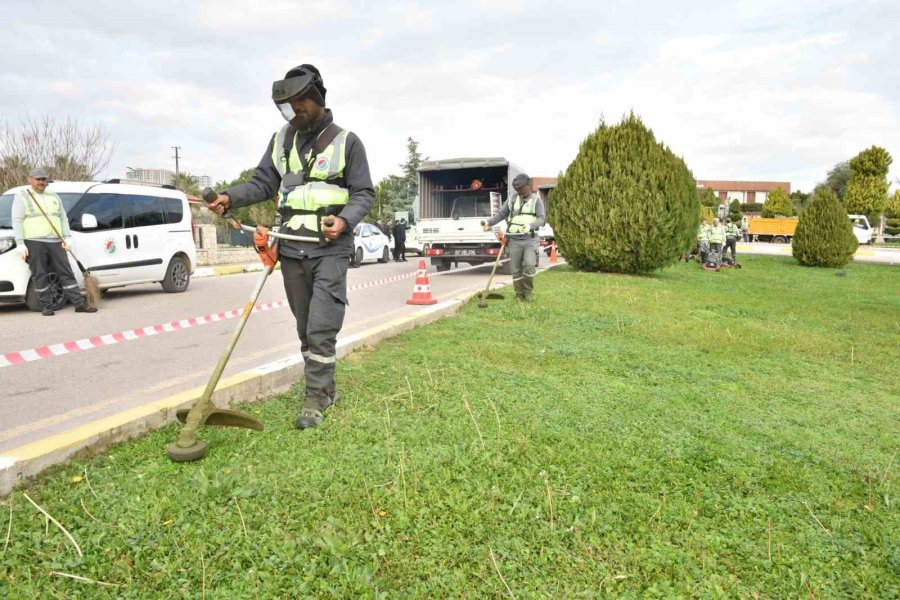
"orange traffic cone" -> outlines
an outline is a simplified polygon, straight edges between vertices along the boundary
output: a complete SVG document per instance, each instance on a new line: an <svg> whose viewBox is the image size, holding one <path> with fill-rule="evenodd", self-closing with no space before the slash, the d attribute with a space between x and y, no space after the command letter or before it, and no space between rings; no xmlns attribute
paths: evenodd
<svg viewBox="0 0 900 600"><path fill-rule="evenodd" d="M557 247L555 241L552 244L549 263L558 263Z"/></svg>
<svg viewBox="0 0 900 600"><path fill-rule="evenodd" d="M416 305L431 305L437 303L436 299L431 296L429 281L426 265L424 259L420 259L415 282L413 294L411 299L407 300L407 304Z"/></svg>

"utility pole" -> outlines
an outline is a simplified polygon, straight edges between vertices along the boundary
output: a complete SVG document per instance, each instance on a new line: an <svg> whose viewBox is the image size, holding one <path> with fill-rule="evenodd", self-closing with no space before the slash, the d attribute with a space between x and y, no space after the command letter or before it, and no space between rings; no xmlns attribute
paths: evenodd
<svg viewBox="0 0 900 600"><path fill-rule="evenodd" d="M171 146L176 151L174 156L175 160L175 180L174 184L177 189L179 174L179 158L180 158L179 154L180 146Z"/></svg>

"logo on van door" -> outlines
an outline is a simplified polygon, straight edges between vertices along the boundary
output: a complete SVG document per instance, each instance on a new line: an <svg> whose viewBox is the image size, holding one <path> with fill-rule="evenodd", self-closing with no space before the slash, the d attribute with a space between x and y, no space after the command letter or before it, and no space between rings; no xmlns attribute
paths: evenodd
<svg viewBox="0 0 900 600"><path fill-rule="evenodd" d="M105 243L104 249L107 254L111 255L115 253L117 249L117 245L115 239L109 238Z"/></svg>

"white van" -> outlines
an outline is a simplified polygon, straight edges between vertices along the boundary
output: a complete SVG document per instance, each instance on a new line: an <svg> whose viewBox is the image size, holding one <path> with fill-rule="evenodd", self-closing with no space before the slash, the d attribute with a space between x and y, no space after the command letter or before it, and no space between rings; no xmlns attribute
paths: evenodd
<svg viewBox="0 0 900 600"><path fill-rule="evenodd" d="M141 283L159 282L167 293L183 292L187 289L196 263L196 250L193 239L191 212L185 194L171 187L112 180L105 182L76 182L52 181L47 188L59 195L68 215L72 249L86 269L98 278L101 288L106 289ZM15 243L12 231L11 208L14 195L26 185L11 189L0 197L0 302L25 302L30 310L39 310L28 267ZM61 305L64 300L57 282L52 278L54 305ZM78 282L83 286L82 275L70 255L70 264Z"/></svg>
<svg viewBox="0 0 900 600"><path fill-rule="evenodd" d="M872 236L873 232L872 228L866 216L864 215L850 214L848 216L853 226L853 231L860 245L861 244L870 244L874 241Z"/></svg>

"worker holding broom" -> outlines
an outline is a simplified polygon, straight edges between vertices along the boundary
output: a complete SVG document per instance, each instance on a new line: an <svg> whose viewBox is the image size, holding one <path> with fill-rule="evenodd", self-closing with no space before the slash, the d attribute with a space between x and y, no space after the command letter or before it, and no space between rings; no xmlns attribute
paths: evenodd
<svg viewBox="0 0 900 600"><path fill-rule="evenodd" d="M93 313L98 311L96 307L88 304L81 292L67 258L69 229L67 216L61 200L57 194L46 189L48 185L48 175L42 168L32 169L28 177L29 187L15 194L12 205L12 222L16 245L23 248L22 257L28 262L32 275L34 289L43 316L54 316L54 307L49 276L55 274L66 300L75 306L75 312Z"/></svg>
<svg viewBox="0 0 900 600"><path fill-rule="evenodd" d="M512 186L515 191L501 208L499 212L482 225L486 231L506 218L508 243L514 286L517 300L529 302L533 300L534 281L540 249L539 238L536 232L546 221L545 210L540 195L533 191L531 178L525 174L519 174L512 180Z"/></svg>
<svg viewBox="0 0 900 600"><path fill-rule="evenodd" d="M318 69L307 63L287 71L284 79L273 83L272 98L287 123L272 136L251 180L244 184L235 186L207 202L212 211L221 215L225 210L261 202L279 194L278 211L281 233L308 238L315 241L279 240L278 252L286 294L296 320L305 366L305 400L295 425L300 429L316 427L323 421L325 411L340 398L335 384L336 337L342 326L347 303L346 273L354 248L353 230L370 211L375 195L364 147L356 135L334 124L331 110L325 107L326 89Z"/></svg>

